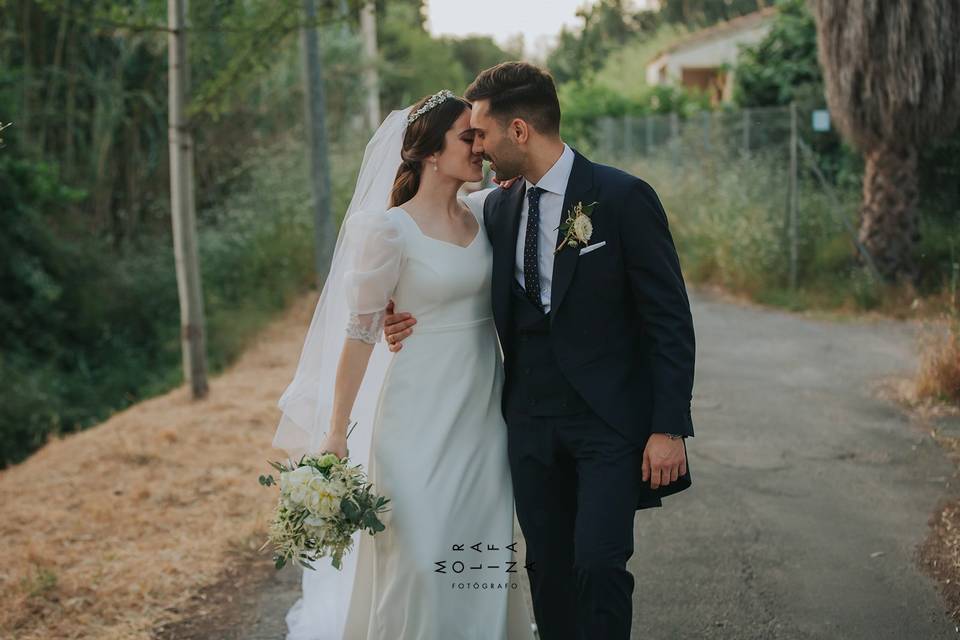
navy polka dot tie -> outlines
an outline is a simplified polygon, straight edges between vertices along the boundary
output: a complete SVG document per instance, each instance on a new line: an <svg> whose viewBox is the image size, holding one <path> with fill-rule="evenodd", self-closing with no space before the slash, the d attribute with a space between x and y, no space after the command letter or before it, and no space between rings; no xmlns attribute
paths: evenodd
<svg viewBox="0 0 960 640"><path fill-rule="evenodd" d="M523 269L526 295L539 310L543 311L538 263L539 210L540 197L544 189L537 187L530 187L527 191L529 207L525 238L524 249Z"/></svg>

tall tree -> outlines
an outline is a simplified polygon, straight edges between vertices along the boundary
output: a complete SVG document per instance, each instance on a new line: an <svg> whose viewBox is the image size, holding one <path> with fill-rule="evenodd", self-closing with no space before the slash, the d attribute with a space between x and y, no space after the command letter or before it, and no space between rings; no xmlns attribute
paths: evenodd
<svg viewBox="0 0 960 640"><path fill-rule="evenodd" d="M187 96L189 84L185 0L168 0L169 45L169 130L171 207L176 269L181 315L181 342L184 376L190 385L194 398L203 398L208 394L205 323L197 243L194 188L193 139L186 113Z"/></svg>
<svg viewBox="0 0 960 640"><path fill-rule="evenodd" d="M817 60L816 28L813 18L806 5L806 0L782 0L777 6L778 10L766 36L754 44L742 47L738 56L734 77L734 100L742 107L784 105L812 93L818 97L822 95L822 73Z"/></svg>
<svg viewBox="0 0 960 640"><path fill-rule="evenodd" d="M318 286L323 284L336 236L336 228L331 214L330 199L331 187L325 113L325 94L322 73L322 65L316 25L317 15L315 0L303 0L305 23L302 29L303 69L304 79L305 112L310 152L310 169L314 214L315 248L315 267Z"/></svg>
<svg viewBox="0 0 960 640"><path fill-rule="evenodd" d="M682 23L689 27L704 27L720 21L728 20L764 8L772 3L768 0L662 0L659 4L659 16L667 22Z"/></svg>
<svg viewBox="0 0 960 640"><path fill-rule="evenodd" d="M558 83L584 80L587 76L601 67L610 53L632 39L655 31L658 15L649 11L634 11L625 0L599 0L598 2L583 6L575 12L582 24L572 29L564 27L559 35L557 46L552 50L547 59L547 65Z"/></svg>
<svg viewBox="0 0 960 640"><path fill-rule="evenodd" d="M920 236L919 230L917 161L919 149L937 137L948 135L956 127L960 113L960 7L955 0L928 0L924 2L857 0L810 0L817 24L818 54L824 74L828 104L839 132L864 154L865 164L859 238L872 254L880 272L888 281L909 280L916 284L918 273L914 255Z"/></svg>
<svg viewBox="0 0 960 640"><path fill-rule="evenodd" d="M364 85L366 93L367 124L370 130L374 130L381 124L378 65L376 18L376 6L374 0L366 0L361 8L360 20L364 54Z"/></svg>

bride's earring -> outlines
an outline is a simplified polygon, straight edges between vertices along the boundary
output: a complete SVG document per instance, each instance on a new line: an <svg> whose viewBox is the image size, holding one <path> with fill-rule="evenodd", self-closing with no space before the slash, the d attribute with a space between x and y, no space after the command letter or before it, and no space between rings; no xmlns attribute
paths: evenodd
<svg viewBox="0 0 960 640"><path fill-rule="evenodd" d="M437 162L434 158L433 163L433 168L435 172L439 169L438 168Z"/></svg>

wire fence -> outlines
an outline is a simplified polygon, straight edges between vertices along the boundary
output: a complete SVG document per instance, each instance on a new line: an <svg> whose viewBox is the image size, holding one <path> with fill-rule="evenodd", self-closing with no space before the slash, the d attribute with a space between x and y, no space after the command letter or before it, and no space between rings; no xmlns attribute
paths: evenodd
<svg viewBox="0 0 960 640"><path fill-rule="evenodd" d="M839 138L831 131L825 111L805 110L794 106L642 116L605 117L597 120L588 144L598 160L629 169L638 176L656 178L654 185L673 213L704 224L717 223L717 209L727 209L728 227L750 226L745 231L774 243L766 251L766 264L782 273L784 284L795 289L805 270L811 270L825 241L843 245L857 253L870 276L879 281L879 276L870 256L857 238L855 193L847 186L837 188L843 174L835 159L839 154ZM738 209L748 217L737 220Z"/></svg>
<svg viewBox="0 0 960 640"><path fill-rule="evenodd" d="M790 107L769 107L728 111L703 111L683 116L677 113L645 116L626 116L619 118L601 118L598 123L600 132L598 150L608 156L621 158L638 154L662 153L665 149L672 154L671 159L678 163L681 154L700 153L711 153L719 149L747 152L788 144L791 131ZM810 135L812 128L798 121L798 129L805 135Z"/></svg>

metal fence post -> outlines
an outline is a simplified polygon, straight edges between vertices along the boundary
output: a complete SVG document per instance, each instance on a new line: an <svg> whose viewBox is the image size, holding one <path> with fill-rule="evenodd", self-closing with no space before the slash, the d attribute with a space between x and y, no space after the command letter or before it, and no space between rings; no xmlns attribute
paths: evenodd
<svg viewBox="0 0 960 640"><path fill-rule="evenodd" d="M615 122L612 116L606 116L601 120L602 141L601 150L606 162L611 162L613 158L615 129Z"/></svg>
<svg viewBox="0 0 960 640"><path fill-rule="evenodd" d="M652 116L648 115L644 117L645 121L646 146L645 150L647 154L651 153L653 148L653 123Z"/></svg>
<svg viewBox="0 0 960 640"><path fill-rule="evenodd" d="M633 123L632 118L629 114L625 114L623 118L624 122L623 151L623 156L625 159L632 156L633 147L632 134Z"/></svg>
<svg viewBox="0 0 960 640"><path fill-rule="evenodd" d="M678 117L675 112L670 112L670 141L672 162L675 167L679 164L679 126Z"/></svg>
<svg viewBox="0 0 960 640"><path fill-rule="evenodd" d="M788 209L789 223L788 231L789 249L789 285L791 290L795 290L797 283L797 218L798 196L797 172L798 168L797 155L798 147L797 124L797 111L795 102L790 102L790 164Z"/></svg>
<svg viewBox="0 0 960 640"><path fill-rule="evenodd" d="M710 153L710 139L711 117L712 111L706 110L701 112L702 127L704 151L706 153Z"/></svg>
<svg viewBox="0 0 960 640"><path fill-rule="evenodd" d="M837 219L840 226L846 230L852 242L868 267L868 270L875 282L880 283L882 278L869 251L859 240L857 231L848 219L843 215L839 200L833 188L828 182L819 167L816 159L816 155L810 147L802 140L798 140L799 149L803 152L811 170L832 203L831 214Z"/></svg>
<svg viewBox="0 0 960 640"><path fill-rule="evenodd" d="M743 111L743 148L744 152L749 154L750 150L750 109L746 107Z"/></svg>

